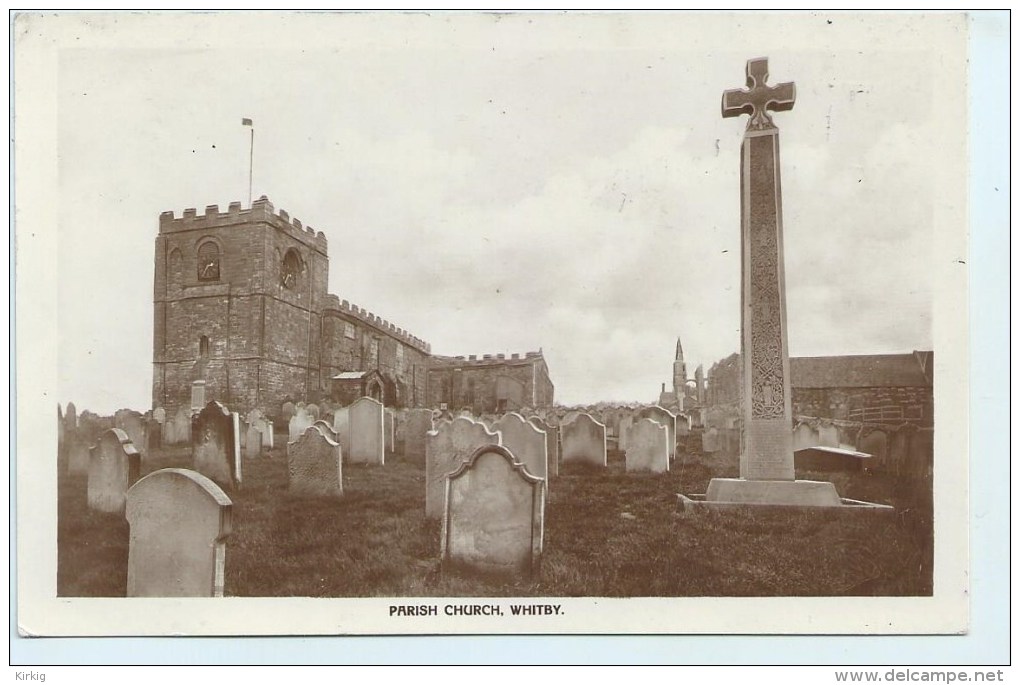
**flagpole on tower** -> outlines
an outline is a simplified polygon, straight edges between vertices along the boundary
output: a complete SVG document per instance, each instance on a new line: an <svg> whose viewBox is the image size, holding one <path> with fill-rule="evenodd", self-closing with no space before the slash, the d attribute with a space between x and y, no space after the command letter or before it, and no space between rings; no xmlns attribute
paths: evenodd
<svg viewBox="0 0 1020 685"><path fill-rule="evenodd" d="M253 168L254 127L252 119L248 118L242 118L242 126L246 126L250 128L250 144L249 167L249 206L251 208L253 196L252 190Z"/></svg>

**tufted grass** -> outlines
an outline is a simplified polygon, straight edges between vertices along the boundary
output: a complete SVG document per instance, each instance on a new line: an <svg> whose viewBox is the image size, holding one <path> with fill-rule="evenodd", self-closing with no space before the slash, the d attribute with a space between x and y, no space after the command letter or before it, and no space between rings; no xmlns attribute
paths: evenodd
<svg viewBox="0 0 1020 685"><path fill-rule="evenodd" d="M837 512L752 514L735 512L683 515L676 511L676 493L702 493L713 476L737 476L737 460L680 453L668 474L626 474L621 453L611 451L608 469L594 469L567 464L551 483L547 500L542 567L533 579L494 580L440 573L440 522L424 519L424 467L396 459L382 467L343 465L344 499L291 496L287 489L285 446L276 448L271 457L244 461L244 488L232 493L234 529L227 546L226 595L237 596L373 597L378 596L839 596L931 595L932 586L932 536L930 498L884 475L844 474L797 474L803 478L834 479L841 496L898 505L897 514L888 517L840 516ZM123 596L125 592L128 528L122 517L92 513L86 507L84 475L60 477L58 532L58 595L63 596ZM189 467L188 448L154 449L141 474L166 467Z"/></svg>

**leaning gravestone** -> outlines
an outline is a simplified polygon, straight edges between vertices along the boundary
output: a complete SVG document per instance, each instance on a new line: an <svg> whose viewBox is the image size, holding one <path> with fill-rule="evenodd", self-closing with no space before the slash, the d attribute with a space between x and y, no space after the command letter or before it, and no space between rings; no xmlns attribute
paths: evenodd
<svg viewBox="0 0 1020 685"><path fill-rule="evenodd" d="M650 418L641 418L629 430L625 459L627 472L642 471L650 471L654 473L663 473L669 470L668 437L668 429L660 423Z"/></svg>
<svg viewBox="0 0 1020 685"><path fill-rule="evenodd" d="M306 429L314 423L314 420L303 407L301 408L296 408L294 414L290 419L288 427L289 435L289 442L295 441L303 434Z"/></svg>
<svg viewBox="0 0 1020 685"><path fill-rule="evenodd" d="M545 433L546 437L546 445L548 469L548 477L556 477L559 473L559 428L546 423L540 416L534 416L528 421L539 430Z"/></svg>
<svg viewBox="0 0 1020 685"><path fill-rule="evenodd" d="M130 526L127 587L127 597L222 597L224 592L225 541L232 531L232 502L218 485L201 474L187 469L163 469L150 474L135 483L127 493L126 517Z"/></svg>
<svg viewBox="0 0 1020 685"><path fill-rule="evenodd" d="M524 417L514 412L509 412L497 421L493 427L502 435L501 444L509 450L516 460L524 464L530 474L539 478L547 479L549 470L546 434L524 419Z"/></svg>
<svg viewBox="0 0 1020 685"><path fill-rule="evenodd" d="M114 419L114 427L124 431L143 459L148 445L147 428L142 416L139 412L127 409L121 409L115 412Z"/></svg>
<svg viewBox="0 0 1020 685"><path fill-rule="evenodd" d="M356 401L348 408L350 424L349 431L350 452L348 458L351 463L377 464L381 465L385 463L384 410L383 404L372 398L362 397Z"/></svg>
<svg viewBox="0 0 1020 685"><path fill-rule="evenodd" d="M332 430L317 421L296 441L289 443L287 448L288 464L288 487L291 492L296 494L339 497L343 496L342 481L342 458L340 445L330 437Z"/></svg>
<svg viewBox="0 0 1020 685"><path fill-rule="evenodd" d="M445 483L446 476L454 471L478 448L487 445L500 445L500 434L489 430L483 423L464 417L458 417L449 423L439 423L434 431L430 431L426 437L425 477L426 483L426 518L440 518L443 514Z"/></svg>
<svg viewBox="0 0 1020 685"><path fill-rule="evenodd" d="M561 438L562 461L566 463L571 462L586 463L601 466L607 466L607 452L605 430L605 426L594 420L589 414L579 412L573 420L560 426Z"/></svg>
<svg viewBox="0 0 1020 685"><path fill-rule="evenodd" d="M91 448L88 472L87 499L89 508L98 511L112 513L120 513L124 511L127 491L140 475L140 455L124 431L114 428L103 432L96 445Z"/></svg>
<svg viewBox="0 0 1020 685"><path fill-rule="evenodd" d="M432 412L427 409L411 409L406 415L404 425L404 455L407 460L419 464L425 462L427 434L433 430Z"/></svg>
<svg viewBox="0 0 1020 685"><path fill-rule="evenodd" d="M192 427L192 452L194 469L215 481L223 487L234 488L238 480L235 471L235 432L234 415L219 402L214 401L207 404L194 419Z"/></svg>
<svg viewBox="0 0 1020 685"><path fill-rule="evenodd" d="M505 447L491 445L480 447L446 479L444 516L441 543L443 568L517 577L537 572L542 554L544 517L544 480L533 476Z"/></svg>

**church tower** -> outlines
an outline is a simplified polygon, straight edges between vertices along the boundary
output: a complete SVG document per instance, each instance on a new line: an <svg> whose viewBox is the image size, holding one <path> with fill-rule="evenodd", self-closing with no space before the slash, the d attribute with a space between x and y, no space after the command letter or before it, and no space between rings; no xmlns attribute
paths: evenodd
<svg viewBox="0 0 1020 685"><path fill-rule="evenodd" d="M153 405L171 409L190 405L191 382L205 380L207 400L217 400L240 410L277 405L285 397L313 398L324 389L320 361L320 335L322 312L326 304L328 272L327 242L324 234L305 227L263 196L244 211L236 201L224 213L215 205L207 206L203 216L188 208L177 218L172 211L160 214L154 268Z"/></svg>
<svg viewBox="0 0 1020 685"><path fill-rule="evenodd" d="M673 390L678 403L682 405L683 399L685 396L685 388L687 379L687 375L682 346L679 336L676 345L676 351L675 360L673 366Z"/></svg>

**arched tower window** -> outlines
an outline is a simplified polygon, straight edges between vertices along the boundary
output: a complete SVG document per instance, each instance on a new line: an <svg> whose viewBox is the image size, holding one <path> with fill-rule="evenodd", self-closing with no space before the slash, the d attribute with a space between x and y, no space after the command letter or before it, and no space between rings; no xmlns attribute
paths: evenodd
<svg viewBox="0 0 1020 685"><path fill-rule="evenodd" d="M301 257L297 250L292 248L288 250L284 256L281 268L281 284L288 289L295 289L297 286L304 269Z"/></svg>
<svg viewBox="0 0 1020 685"><path fill-rule="evenodd" d="M199 341L199 354L200 358L205 359L209 358L209 353L210 345L208 336L202 335Z"/></svg>
<svg viewBox="0 0 1020 685"><path fill-rule="evenodd" d="M219 246L214 242L208 241L201 244L198 249L197 266L198 281L218 281L220 277L220 263Z"/></svg>

